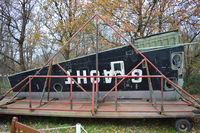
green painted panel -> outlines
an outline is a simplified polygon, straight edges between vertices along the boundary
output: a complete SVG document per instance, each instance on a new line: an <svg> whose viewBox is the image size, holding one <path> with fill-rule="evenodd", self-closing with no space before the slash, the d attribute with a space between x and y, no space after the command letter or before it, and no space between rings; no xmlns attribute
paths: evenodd
<svg viewBox="0 0 200 133"><path fill-rule="evenodd" d="M171 31L158 34L154 34L154 35L142 38L136 39L134 43L137 47L138 48L147 48L151 47L166 46L173 46L177 44L179 44L179 35L178 30L173 30L175 31Z"/></svg>

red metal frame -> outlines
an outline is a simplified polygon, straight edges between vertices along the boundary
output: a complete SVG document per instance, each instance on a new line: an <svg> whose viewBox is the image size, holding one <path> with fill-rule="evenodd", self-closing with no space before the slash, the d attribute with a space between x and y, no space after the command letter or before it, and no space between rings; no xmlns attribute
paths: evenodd
<svg viewBox="0 0 200 133"><path fill-rule="evenodd" d="M96 103L95 102L95 92L97 91L95 88L97 83L99 82L95 82L95 78L96 79L104 77L111 78L111 77L118 78L116 77L131 78L139 77L148 78L159 78L163 79L163 77L159 75L154 75L136 76L74 76L52 75L32 75L34 76L29 76L29 100L20 100L17 102L29 102L29 107L6 107L9 109L20 109L25 110L23 109L36 110L40 110L59 111L74 111L87 112L91 112L93 116L95 113L95 104L101 104L99 105L108 104L116 104L115 102ZM72 104L72 105L79 104L83 104L81 105L87 104L91 104L91 109L86 110L84 109L72 109L49 108L42 108L32 107L32 103L38 103L40 102L36 100L32 100L32 97L31 92L32 94L31 82L30 80L34 78L42 78L40 77L45 78L43 77L50 78L79 78L81 77L92 78L94 79L92 83L92 98L91 102L75 102L55 101L51 101L51 103L55 103ZM154 104L154 105L156 109L157 110L145 110L135 111L117 110L117 105L115 110L103 110L101 109L97 111L99 112L144 112L148 113L157 112L161 113L178 112L193 112L190 110L181 110L165 111L162 107L165 105L192 105L188 103L165 103L164 103L162 98L161 103L158 103ZM147 103L143 102L118 102L116 103L120 105L124 104L137 105L152 105L152 103L151 102ZM73 89L72 88L73 85L71 81L70 88L70 96L69 100L72 100ZM115 82L115 92L119 91L117 89L117 83L119 86L119 82ZM115 101L118 96L117 93L115 93ZM158 107L155 106L159 106L160 104L161 108L160 110ZM162 92L163 94L163 89L161 88L161 94ZM164 86L161 83L161 87ZM50 101L44 101L47 103ZM163 82L162 79L161 82Z"/></svg>
<svg viewBox="0 0 200 133"><path fill-rule="evenodd" d="M144 102L118 102L118 104L123 104L138 105L152 105L152 103ZM193 105L190 103L191 104L187 103L163 103L163 105ZM69 100L70 99L65 99L66 101L54 101L50 102L53 103L58 104L56 103L70 104L70 102L67 102L67 100ZM91 104L91 102L73 102L73 104ZM21 101L22 103L26 102L30 102L30 100L20 100L16 101L20 103ZM106 102L102 103L97 103L101 105L102 104L115 104L112 102ZM39 103L39 101L37 100L31 100L32 103ZM156 103L156 105L162 105L162 103ZM47 102L49 101L44 101Z"/></svg>
<svg viewBox="0 0 200 133"><path fill-rule="evenodd" d="M80 87L80 89L90 97L91 97L89 93L78 83L75 79L71 77L71 81L72 79L73 81L76 85ZM57 64L60 69L67 75L68 75L67 71L61 66L62 65Z"/></svg>
<svg viewBox="0 0 200 133"><path fill-rule="evenodd" d="M19 107L6 107L9 109L20 109L41 110L45 110L66 111L70 111L91 112L93 116L96 112L95 108L95 104L97 104L101 105L106 104L115 104L116 106L115 110L96 110L99 112L156 112L160 113L171 112L191 112L191 110L189 111L178 110L168 111L164 110L164 105L189 105L194 104L194 103L197 99L191 95L172 81L162 74L162 72L141 52L130 42L125 39L112 25L107 22L104 18L97 14L96 14L90 18L66 43L67 44L81 31L86 27L86 25L94 19L99 20L97 19L101 19L116 32L118 36L122 38L139 54L144 58L131 70L131 71L126 74L128 75L120 76L70 76L66 70L59 64L56 65L67 75L38 75L42 70L43 68L49 64L49 68L51 66L54 59L58 54L64 47L64 46L47 61L35 74L36 75L31 75L20 82L3 95L4 97L8 95L11 91L26 81L27 81L25 85L19 90L19 92L14 95L11 99L12 101L29 83L29 107L17 108ZM55 103L59 102L61 103L70 104L70 109L48 108L39 108L33 107L32 103L38 103L38 101L33 100L32 97L32 92L31 83L34 78L44 78L48 79L55 78L70 78L70 89L69 94L70 92L69 98L70 102L55 101L51 101L52 103L56 102ZM148 78L149 84L151 83L151 78L161 78L161 103L154 103L148 102L150 103L134 102L119 102L117 101L118 97L118 87L125 79L130 78L134 78L137 77ZM164 80L168 81L171 85L185 94L190 98L191 98L188 103L186 99L185 104L170 104L164 103L163 96L163 82ZM100 78L106 78L115 78L115 85L103 96L103 100L113 91L115 91L115 101L114 103L110 102L98 103L98 99L95 103L96 98L95 93L97 94L99 90L98 85L97 79ZM141 105L152 105L154 106L156 110L152 111L153 110L130 111L124 110L125 111L117 110L117 105L119 104ZM72 82L73 82L78 86L79 86L81 90L91 98L91 102L73 102L73 86ZM84 78L93 78L92 85L92 94L90 95L88 91L81 86L74 78ZM131 73L140 66L144 61L147 69L147 75L139 76L130 76ZM87 110L81 109L73 109L73 104L91 104L91 109ZM150 75L149 70L149 65L150 65L161 75ZM17 102L27 102L27 100L20 100ZM116 78L123 78L118 82L117 82ZM156 106L160 105L161 107L160 109ZM50 80L49 80L48 84L49 85L50 84ZM47 102L51 102L48 100L47 98ZM153 92L153 87L152 90Z"/></svg>

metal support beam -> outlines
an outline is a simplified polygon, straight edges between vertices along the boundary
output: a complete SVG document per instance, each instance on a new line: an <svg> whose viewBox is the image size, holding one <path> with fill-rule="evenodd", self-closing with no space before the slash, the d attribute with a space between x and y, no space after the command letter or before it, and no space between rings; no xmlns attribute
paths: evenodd
<svg viewBox="0 0 200 133"><path fill-rule="evenodd" d="M29 76L29 108L32 108L32 91L31 78Z"/></svg>
<svg viewBox="0 0 200 133"><path fill-rule="evenodd" d="M92 82L92 109L91 112L92 110L92 115L96 114L95 113L95 77Z"/></svg>
<svg viewBox="0 0 200 133"><path fill-rule="evenodd" d="M164 96L163 91L164 91L163 84L163 78L161 78L161 113L165 112L164 111L164 103L163 105L164 100Z"/></svg>
<svg viewBox="0 0 200 133"><path fill-rule="evenodd" d="M72 100L73 97L72 94L73 89L72 86L73 88L72 83L72 79L70 79L70 109L72 110L73 109Z"/></svg>
<svg viewBox="0 0 200 133"><path fill-rule="evenodd" d="M47 100L49 101L50 96L51 82L51 78L49 78L48 81L48 89ZM53 59L50 63L49 68L49 74L47 75L51 75L52 73L52 69Z"/></svg>
<svg viewBox="0 0 200 133"><path fill-rule="evenodd" d="M99 24L98 19L100 18L96 17L95 16L96 20L96 75L98 75L99 69L99 61L98 57L99 51L99 26L98 22ZM97 103L96 108L97 109L98 108L98 104L99 94L99 89L98 78L95 78L96 82L96 90L95 95L96 105Z"/></svg>
<svg viewBox="0 0 200 133"><path fill-rule="evenodd" d="M153 94L153 88L151 78L148 78L149 91L150 97L150 103L151 101L154 105ZM145 59L145 63L147 75L150 75L149 67L147 62Z"/></svg>
<svg viewBox="0 0 200 133"><path fill-rule="evenodd" d="M48 76L51 75L51 70L52 72L51 68L52 70L52 62L51 60L49 67L48 68L47 77L46 76L45 82L43 88L42 97L41 95L40 104L41 105L46 91L46 87L47 87L49 83L49 79L50 79ZM49 85L48 91L48 95L47 99L49 100L50 87Z"/></svg>
<svg viewBox="0 0 200 133"><path fill-rule="evenodd" d="M118 98L118 89L116 85L115 90L115 111L117 111L117 110L118 102L117 104L118 100L117 102ZM115 78L115 86L117 83L117 78Z"/></svg>

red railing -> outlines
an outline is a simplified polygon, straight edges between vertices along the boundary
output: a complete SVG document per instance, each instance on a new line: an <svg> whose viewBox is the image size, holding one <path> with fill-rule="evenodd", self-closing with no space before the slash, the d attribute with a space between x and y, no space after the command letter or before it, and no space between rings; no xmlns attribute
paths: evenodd
<svg viewBox="0 0 200 133"><path fill-rule="evenodd" d="M165 105L189 105L193 104L191 102L179 103L164 103L163 95L164 91L163 86L164 81L164 77L160 75L153 75L133 76L125 76L127 75L121 76L77 76L57 75L32 75L28 77L29 85L29 100L20 100L17 102L29 102L29 107L8 107L8 109L20 109L39 110L60 111L72 111L87 112L91 112L94 116L96 111L99 112L144 112L149 113L156 112L160 113L175 112L191 112L191 110L176 110L168 111L170 110L165 111L163 107ZM71 81L69 85L70 89L69 94L69 98L70 102L64 101L47 101L45 102L49 102L57 104L57 103L70 104L70 109L56 108L51 108L33 107L32 104L35 103L39 103L40 101L32 99L32 84L33 78L37 79L38 78L68 78L72 79L69 81ZM160 103L154 103L148 102L150 103L144 102L117 102L118 96L118 87L126 78L160 78L161 83L160 90L161 95L161 99ZM95 99L96 99L95 93L99 91L95 87L99 84L96 80L102 78L114 78L115 83L113 87L103 96L104 100L112 91L115 91L114 102L106 102L106 101L98 103ZM91 102L80 102L82 101L74 102L72 101L73 91L73 86L72 81L82 89L83 93L87 94L91 100ZM155 108L155 110L141 110L137 111L125 110L119 110L117 109L117 105L124 105L122 104L139 105L153 105ZM77 78L93 78L91 92L91 94L84 88L75 80ZM112 104L116 105L115 109L109 110L105 110L96 108L96 105L105 105L107 104L112 105ZM91 104L91 108L85 109L73 109L73 106L77 104ZM118 78L122 79L118 82L117 83L117 78ZM157 107L159 106L160 108Z"/></svg>

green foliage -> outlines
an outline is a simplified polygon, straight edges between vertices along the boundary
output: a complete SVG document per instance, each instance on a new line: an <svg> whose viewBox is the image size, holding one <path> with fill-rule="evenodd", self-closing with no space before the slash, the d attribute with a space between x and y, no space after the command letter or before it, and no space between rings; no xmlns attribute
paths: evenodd
<svg viewBox="0 0 200 133"><path fill-rule="evenodd" d="M200 88L191 88L187 90L190 94L200 94Z"/></svg>
<svg viewBox="0 0 200 133"><path fill-rule="evenodd" d="M4 80L0 78L0 88L5 88L5 89L10 87L9 81L6 79L4 79Z"/></svg>
<svg viewBox="0 0 200 133"><path fill-rule="evenodd" d="M197 45L187 45L185 48L185 59L186 63L185 65L186 71L184 79L184 88L189 92L192 94L200 93L200 66L199 68L200 64L200 44L195 44Z"/></svg>
<svg viewBox="0 0 200 133"><path fill-rule="evenodd" d="M200 74L193 74L188 77L187 78L185 81L184 86L184 87L189 93L193 94L200 93Z"/></svg>

